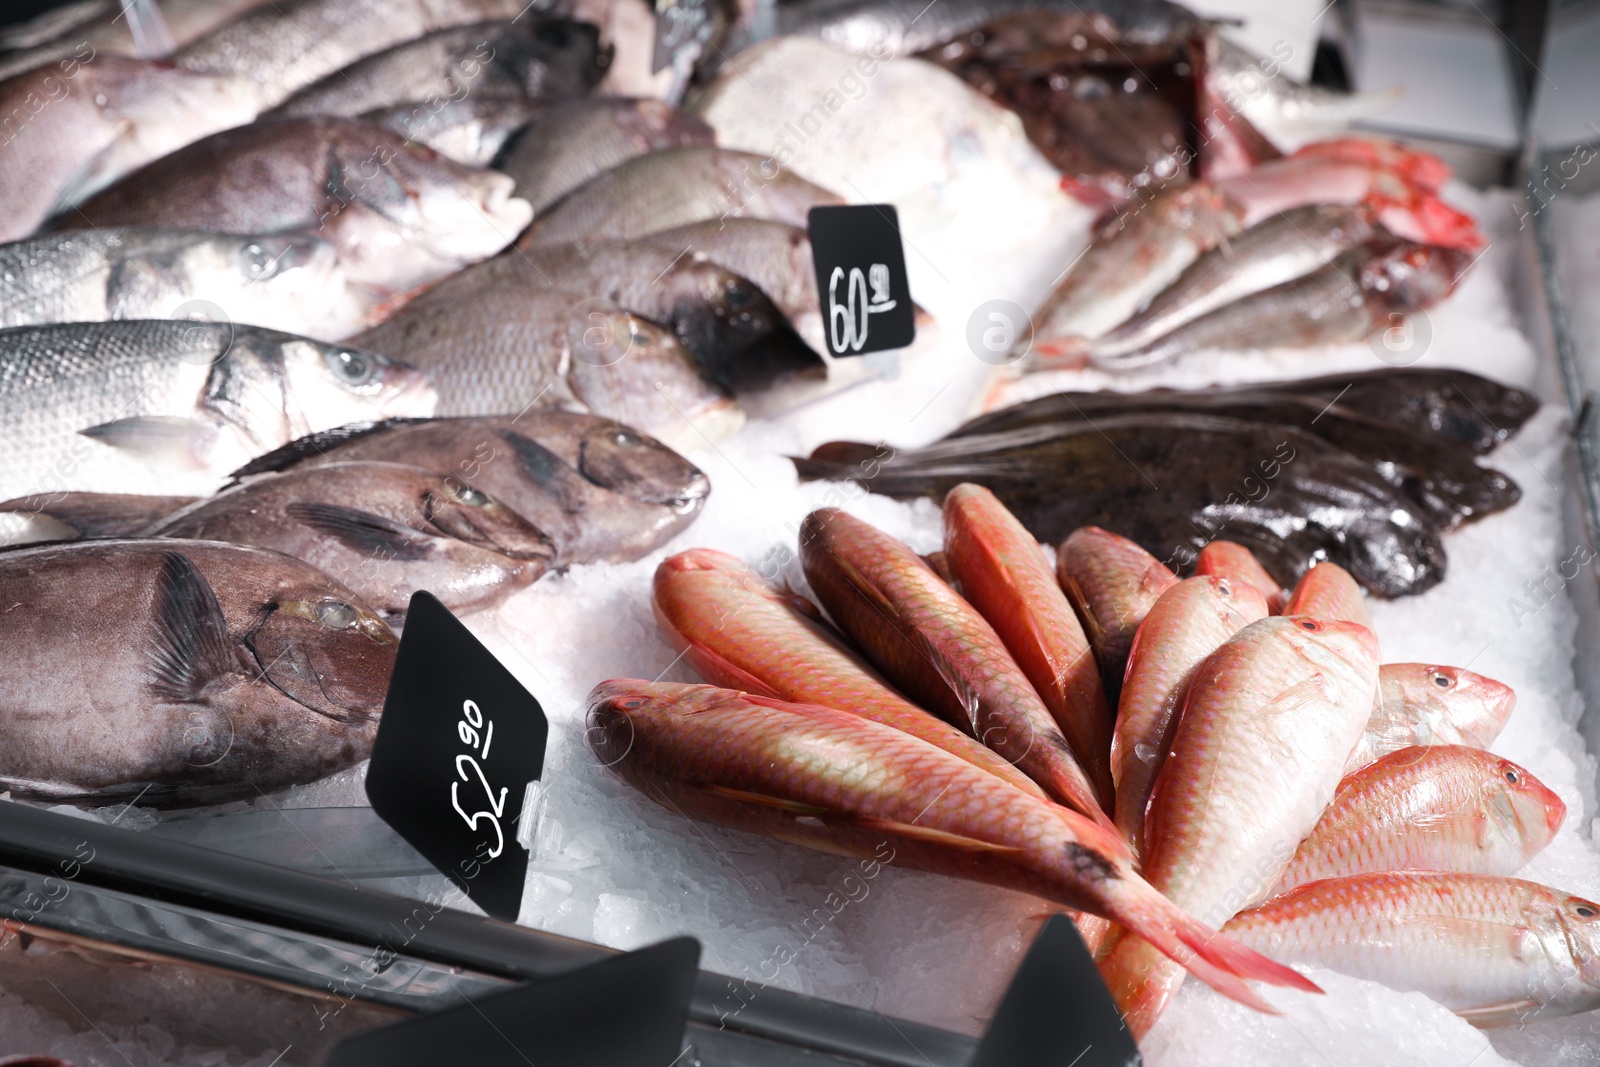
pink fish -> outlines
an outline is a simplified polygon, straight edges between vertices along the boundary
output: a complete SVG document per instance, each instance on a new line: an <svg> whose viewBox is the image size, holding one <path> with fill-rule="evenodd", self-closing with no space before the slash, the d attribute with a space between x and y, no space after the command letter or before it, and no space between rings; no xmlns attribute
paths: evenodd
<svg viewBox="0 0 1600 1067"><path fill-rule="evenodd" d="M1233 542L1218 540L1207 543L1198 554L1195 567L1195 575L1228 577L1255 586L1263 595L1271 614L1280 614L1287 594L1271 576L1247 547Z"/></svg>
<svg viewBox="0 0 1600 1067"><path fill-rule="evenodd" d="M1284 615L1306 615L1325 620L1343 620L1357 623L1369 629L1373 628L1371 617L1360 587L1348 572L1336 564L1324 561L1318 563L1301 576L1287 600L1283 609Z"/></svg>
<svg viewBox="0 0 1600 1067"><path fill-rule="evenodd" d="M1139 626L1159 596L1179 581L1171 570L1133 541L1097 527L1085 527L1073 532L1057 550L1057 579L1079 617L1099 663L1108 702L1117 703L1129 652Z"/></svg>
<svg viewBox="0 0 1600 1067"><path fill-rule="evenodd" d="M1386 664L1381 668L1379 696L1364 734L1345 767L1347 775L1386 754L1413 745L1454 744L1486 749L1501 732L1515 706L1515 693L1510 687L1486 677L1458 668L1416 663Z"/></svg>

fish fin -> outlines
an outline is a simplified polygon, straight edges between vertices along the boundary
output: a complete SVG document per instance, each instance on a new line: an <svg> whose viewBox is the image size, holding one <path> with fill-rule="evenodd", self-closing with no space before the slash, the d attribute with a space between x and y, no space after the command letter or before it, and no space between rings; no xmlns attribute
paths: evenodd
<svg viewBox="0 0 1600 1067"><path fill-rule="evenodd" d="M379 558L412 561L425 558L430 554L432 537L372 513L339 505L308 502L295 502L286 506L285 511L289 517L336 540L357 552Z"/></svg>
<svg viewBox="0 0 1600 1067"><path fill-rule="evenodd" d="M1014 847L1001 845L929 827L924 827L876 816L857 816L854 821L862 827L929 844L960 849L964 851L999 855L1020 853L1021 849Z"/></svg>
<svg viewBox="0 0 1600 1067"><path fill-rule="evenodd" d="M1320 672L1308 678L1303 679L1291 685L1278 693L1258 710L1257 716L1291 713L1302 709L1314 701L1327 699L1327 679Z"/></svg>
<svg viewBox="0 0 1600 1067"><path fill-rule="evenodd" d="M727 688L738 689L751 696L768 697L780 696L761 680L730 661L719 653L705 645L689 640L687 655L692 665L709 681Z"/></svg>
<svg viewBox="0 0 1600 1067"><path fill-rule="evenodd" d="M719 797L774 809L799 816L818 818L839 814L824 807L734 788L715 785L697 786L703 792Z"/></svg>
<svg viewBox="0 0 1600 1067"><path fill-rule="evenodd" d="M188 557L177 550L163 553L155 594L155 633L146 654L153 690L166 700L177 702L195 701L209 682L230 670L227 625L220 605L210 585Z"/></svg>
<svg viewBox="0 0 1600 1067"><path fill-rule="evenodd" d="M336 446L383 431L391 427L429 420L417 418L398 418L385 420L359 422L303 436L253 459L230 474L230 479L235 482L252 475L280 471L294 466L303 460L317 458Z"/></svg>
<svg viewBox="0 0 1600 1067"><path fill-rule="evenodd" d="M168 462L179 462L199 467L201 458L216 438L216 429L197 420L173 416L135 416L92 426L78 431L83 435L112 447L138 455Z"/></svg>
<svg viewBox="0 0 1600 1067"><path fill-rule="evenodd" d="M151 803L173 797L178 792L171 783L147 782L135 781L95 787L86 787L80 784L62 780L42 780L0 775L0 790L34 798L62 801L88 801L107 802L144 800Z"/></svg>
<svg viewBox="0 0 1600 1067"><path fill-rule="evenodd" d="M85 538L131 536L199 498L115 493L65 492L20 497L0 503L0 512L45 516L69 527Z"/></svg>
<svg viewBox="0 0 1600 1067"><path fill-rule="evenodd" d="M1455 1010L1455 1014L1476 1027L1485 1028L1502 1026L1529 1021L1531 1016L1541 1008L1540 1003L1531 997L1472 1008Z"/></svg>
<svg viewBox="0 0 1600 1067"><path fill-rule="evenodd" d="M567 512L576 512L581 506L576 484L587 480L558 454L524 435L513 431L502 431L500 435L510 447L518 468L538 487L556 498Z"/></svg>

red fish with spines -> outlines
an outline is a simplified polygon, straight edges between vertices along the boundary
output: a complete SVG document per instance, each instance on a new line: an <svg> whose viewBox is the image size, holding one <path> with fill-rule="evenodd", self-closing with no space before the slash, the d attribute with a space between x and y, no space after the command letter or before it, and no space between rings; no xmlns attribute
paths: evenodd
<svg viewBox="0 0 1600 1067"><path fill-rule="evenodd" d="M1514 708L1516 697L1512 687L1466 669L1422 663L1398 663L1382 665L1378 698L1363 736L1345 767L1347 775L1390 752L1413 745L1456 744L1485 750L1501 732Z"/></svg>
<svg viewBox="0 0 1600 1067"><path fill-rule="evenodd" d="M1117 704L1128 654L1138 627L1155 601L1179 580L1172 570L1133 541L1098 527L1083 527L1073 532L1057 550L1057 580L1077 614L1098 660L1108 703Z"/></svg>
<svg viewBox="0 0 1600 1067"><path fill-rule="evenodd" d="M1207 657L1244 627L1268 615L1266 601L1256 586L1226 577L1198 576L1174 584L1156 601L1140 625L1128 659L1110 755L1117 799L1113 820L1138 856L1143 843L1145 814L1152 789L1170 747L1190 680Z"/></svg>
<svg viewBox="0 0 1600 1067"><path fill-rule="evenodd" d="M1194 575L1227 577L1253 585L1263 594L1271 614L1283 614L1282 608L1288 594L1271 576L1247 547L1230 541L1216 540L1207 543L1198 553Z"/></svg>
<svg viewBox="0 0 1600 1067"><path fill-rule="evenodd" d="M1565 802L1524 768L1492 753L1457 745L1408 747L1392 753L1342 780L1333 800L1309 836L1301 842L1273 892L1274 896L1306 882L1366 873L1410 869L1507 876L1519 871L1554 838L1566 816Z"/></svg>
<svg viewBox="0 0 1600 1067"><path fill-rule="evenodd" d="M1294 971L1236 946L1171 904L1134 871L1115 834L1063 807L1028 796L965 761L907 734L836 709L799 705L708 686L616 680L600 683L589 696L587 740L598 759L653 799L686 816L760 833L838 855L883 861L1028 892L1067 907L1112 918L1173 957L1220 992L1265 1012L1274 1010L1243 980L1251 978L1313 992L1318 988Z"/></svg>
<svg viewBox="0 0 1600 1067"><path fill-rule="evenodd" d="M1094 787L1102 810L1112 811L1114 790L1110 759L1113 722L1090 644L1074 611L1058 585L1040 544L988 489L965 482L948 491L943 506L945 536L944 561L959 590L996 631L1045 704Z"/></svg>
<svg viewBox="0 0 1600 1067"><path fill-rule="evenodd" d="M1113 830L1091 783L1049 711L995 631L972 606L930 569L925 561L901 541L842 511L825 507L806 516L800 534L800 560L813 591L830 616L882 673L910 698L1008 759L1055 799Z"/></svg>
<svg viewBox="0 0 1600 1067"><path fill-rule="evenodd" d="M905 699L836 637L815 606L799 594L777 591L737 558L713 549L695 548L668 558L658 566L653 583L652 605L661 632L703 678L714 684L780 699L823 705L853 713L913 735L989 771L1017 788L1042 799L1046 796L1037 784L995 752Z"/></svg>
<svg viewBox="0 0 1600 1067"><path fill-rule="evenodd" d="M1372 619L1360 586L1346 570L1335 563L1324 561L1316 564L1303 574L1286 600L1282 613L1286 615L1306 615L1325 620L1346 620L1373 629Z"/></svg>

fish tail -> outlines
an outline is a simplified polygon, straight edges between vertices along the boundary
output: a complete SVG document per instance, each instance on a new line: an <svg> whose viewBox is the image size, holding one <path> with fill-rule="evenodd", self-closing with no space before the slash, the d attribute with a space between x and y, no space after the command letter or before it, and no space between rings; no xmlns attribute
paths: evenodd
<svg viewBox="0 0 1600 1067"><path fill-rule="evenodd" d="M873 474L893 455L893 451L883 446L847 441L834 441L818 446L809 457L790 456L802 480L820 480L843 479L870 481Z"/></svg>

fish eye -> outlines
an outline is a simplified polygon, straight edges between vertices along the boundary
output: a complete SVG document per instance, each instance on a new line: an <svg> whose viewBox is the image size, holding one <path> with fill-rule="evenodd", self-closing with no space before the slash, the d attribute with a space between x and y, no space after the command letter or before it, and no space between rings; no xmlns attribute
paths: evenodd
<svg viewBox="0 0 1600 1067"><path fill-rule="evenodd" d="M1215 588L1220 595L1224 597L1231 597L1233 592L1231 584L1227 578L1218 578L1215 583Z"/></svg>
<svg viewBox="0 0 1600 1067"><path fill-rule="evenodd" d="M630 430L622 429L612 434L612 443L620 447L629 448L636 447L642 444L641 438Z"/></svg>
<svg viewBox="0 0 1600 1067"><path fill-rule="evenodd" d="M1309 632L1320 632L1323 628L1321 623L1312 619L1300 619L1297 624L1300 628Z"/></svg>
<svg viewBox="0 0 1600 1067"><path fill-rule="evenodd" d="M1590 918L1595 917L1596 913L1595 909L1587 905L1582 904L1574 905L1574 910L1579 917Z"/></svg>
<svg viewBox="0 0 1600 1067"><path fill-rule="evenodd" d="M359 620L359 613L353 606L338 600L326 599L318 602L314 609L317 622L328 629L342 630L354 627Z"/></svg>
<svg viewBox="0 0 1600 1067"><path fill-rule="evenodd" d="M627 710L633 710L642 706L645 702L644 697L632 697L619 702L618 706Z"/></svg>
<svg viewBox="0 0 1600 1067"><path fill-rule="evenodd" d="M1520 781L1520 777L1515 769L1507 769L1504 773L1505 779L1512 784L1518 784Z"/></svg>
<svg viewBox="0 0 1600 1067"><path fill-rule="evenodd" d="M467 506L476 508L486 506L489 502L489 497L481 491L473 487L460 484L452 484L450 488L453 495L457 501Z"/></svg>
<svg viewBox="0 0 1600 1067"><path fill-rule="evenodd" d="M1438 687L1444 689L1448 689L1454 684L1453 679L1441 672L1435 672L1432 677L1434 684Z"/></svg>
<svg viewBox="0 0 1600 1067"><path fill-rule="evenodd" d="M739 308L748 304L755 298L752 291L735 283L730 283L726 288L725 294L727 302L731 307Z"/></svg>
<svg viewBox="0 0 1600 1067"><path fill-rule="evenodd" d="M276 275L279 265L278 257L273 256L258 242L252 242L244 248L245 269L253 280L266 280Z"/></svg>
<svg viewBox="0 0 1600 1067"><path fill-rule="evenodd" d="M376 369L374 361L364 353L347 349L339 349L328 352L327 362L333 373L345 383L354 386L365 385L373 379Z"/></svg>

